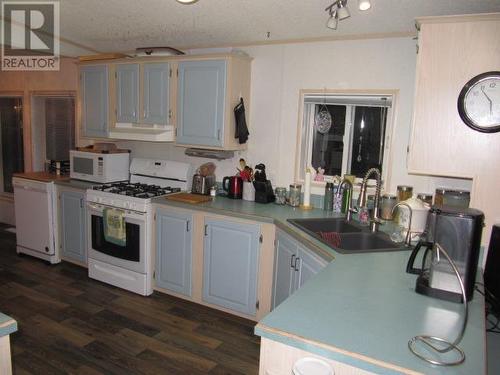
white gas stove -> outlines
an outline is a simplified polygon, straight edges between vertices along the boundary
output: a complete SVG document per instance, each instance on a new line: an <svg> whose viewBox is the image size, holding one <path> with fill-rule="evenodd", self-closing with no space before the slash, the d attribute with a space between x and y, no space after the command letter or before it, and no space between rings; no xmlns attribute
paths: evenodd
<svg viewBox="0 0 500 375"><path fill-rule="evenodd" d="M87 202L88 246L88 257L89 277L138 293L144 295L152 294L153 274L152 254L153 250L153 215L151 202L152 198L166 195L190 188L189 184L192 173L192 168L190 164L165 160L143 159L134 158L130 166L130 181L113 183L96 186L87 190L86 198ZM104 217L109 209L122 216L125 221L125 243L117 244L107 240L105 233Z"/></svg>

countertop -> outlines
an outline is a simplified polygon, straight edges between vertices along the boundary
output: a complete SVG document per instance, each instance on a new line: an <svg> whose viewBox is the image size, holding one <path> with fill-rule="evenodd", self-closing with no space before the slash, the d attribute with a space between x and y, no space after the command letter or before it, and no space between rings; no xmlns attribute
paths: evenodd
<svg viewBox="0 0 500 375"><path fill-rule="evenodd" d="M10 334L17 331L17 322L12 318L0 312L0 337L2 337Z"/></svg>
<svg viewBox="0 0 500 375"><path fill-rule="evenodd" d="M469 305L469 319L464 339L459 346L465 351L466 359L462 365L451 367L442 367L430 365L414 356L407 347L408 342L414 335L425 334L437 335L453 341L460 327L463 306L417 294L414 290L416 275L407 274L405 270L409 255L408 251L355 254L344 255L336 252L297 228L287 223L287 218L326 217L339 216L317 209L305 210L272 204L260 204L216 196L215 201L198 204L189 204L170 201L160 197L154 200L156 204L209 212L263 222L275 224L327 260L332 260L329 265L258 323L255 329L255 334L379 374L415 373L430 374L484 374L486 368L485 347L484 300L477 292Z"/></svg>
<svg viewBox="0 0 500 375"><path fill-rule="evenodd" d="M69 187L72 188L84 190L89 189L96 185L100 185L99 183L86 181L75 179L62 179L60 180L56 180L55 183L56 185Z"/></svg>
<svg viewBox="0 0 500 375"><path fill-rule="evenodd" d="M65 176L59 175L53 174L55 173L43 172L27 172L25 173L14 173L13 176L16 177L32 180L43 182L49 182L47 183L59 181L57 182L65 181L70 179L70 177L66 175Z"/></svg>

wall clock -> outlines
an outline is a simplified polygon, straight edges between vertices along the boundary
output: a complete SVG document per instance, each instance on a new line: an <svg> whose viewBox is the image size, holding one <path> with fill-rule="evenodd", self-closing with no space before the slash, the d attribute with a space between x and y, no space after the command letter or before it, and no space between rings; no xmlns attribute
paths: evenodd
<svg viewBox="0 0 500 375"><path fill-rule="evenodd" d="M500 71L491 71L477 75L467 82L462 89L459 95L457 104L459 114L464 123L475 130L486 133L500 132Z"/></svg>

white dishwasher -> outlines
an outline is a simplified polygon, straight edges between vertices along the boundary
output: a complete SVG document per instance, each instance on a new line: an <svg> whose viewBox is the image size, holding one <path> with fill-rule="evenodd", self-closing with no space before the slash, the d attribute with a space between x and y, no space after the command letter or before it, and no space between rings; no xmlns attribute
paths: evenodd
<svg viewBox="0 0 500 375"><path fill-rule="evenodd" d="M56 196L54 182L44 182L17 177L13 177L17 244L16 242L16 250L18 254L26 254L37 257L52 263L56 263L60 262L60 258L58 248L56 245L57 223L56 206Z"/></svg>

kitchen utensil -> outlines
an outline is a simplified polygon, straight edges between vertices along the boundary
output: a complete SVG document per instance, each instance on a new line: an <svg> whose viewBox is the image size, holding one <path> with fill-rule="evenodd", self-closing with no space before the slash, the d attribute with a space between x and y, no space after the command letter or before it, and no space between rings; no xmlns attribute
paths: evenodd
<svg viewBox="0 0 500 375"><path fill-rule="evenodd" d="M457 267L464 285L467 299L472 299L481 241L481 236L484 219L484 215L481 211L474 209L461 209L450 207L437 208L433 207L429 212L424 234L413 250L407 265L406 272L420 275L416 282L416 292L433 297L461 303L462 298L459 284L449 263L441 256L439 251L432 251L438 245L445 249ZM425 248L421 268L416 268L414 264L418 253Z"/></svg>
<svg viewBox="0 0 500 375"><path fill-rule="evenodd" d="M191 192L195 194L209 195L211 187L215 185L216 184L215 175L210 175L204 176L200 174L194 174L193 177Z"/></svg>
<svg viewBox="0 0 500 375"><path fill-rule="evenodd" d="M239 176L227 176L223 178L222 188L227 192L227 196L228 198L237 199L242 199L243 181L241 177Z"/></svg>

